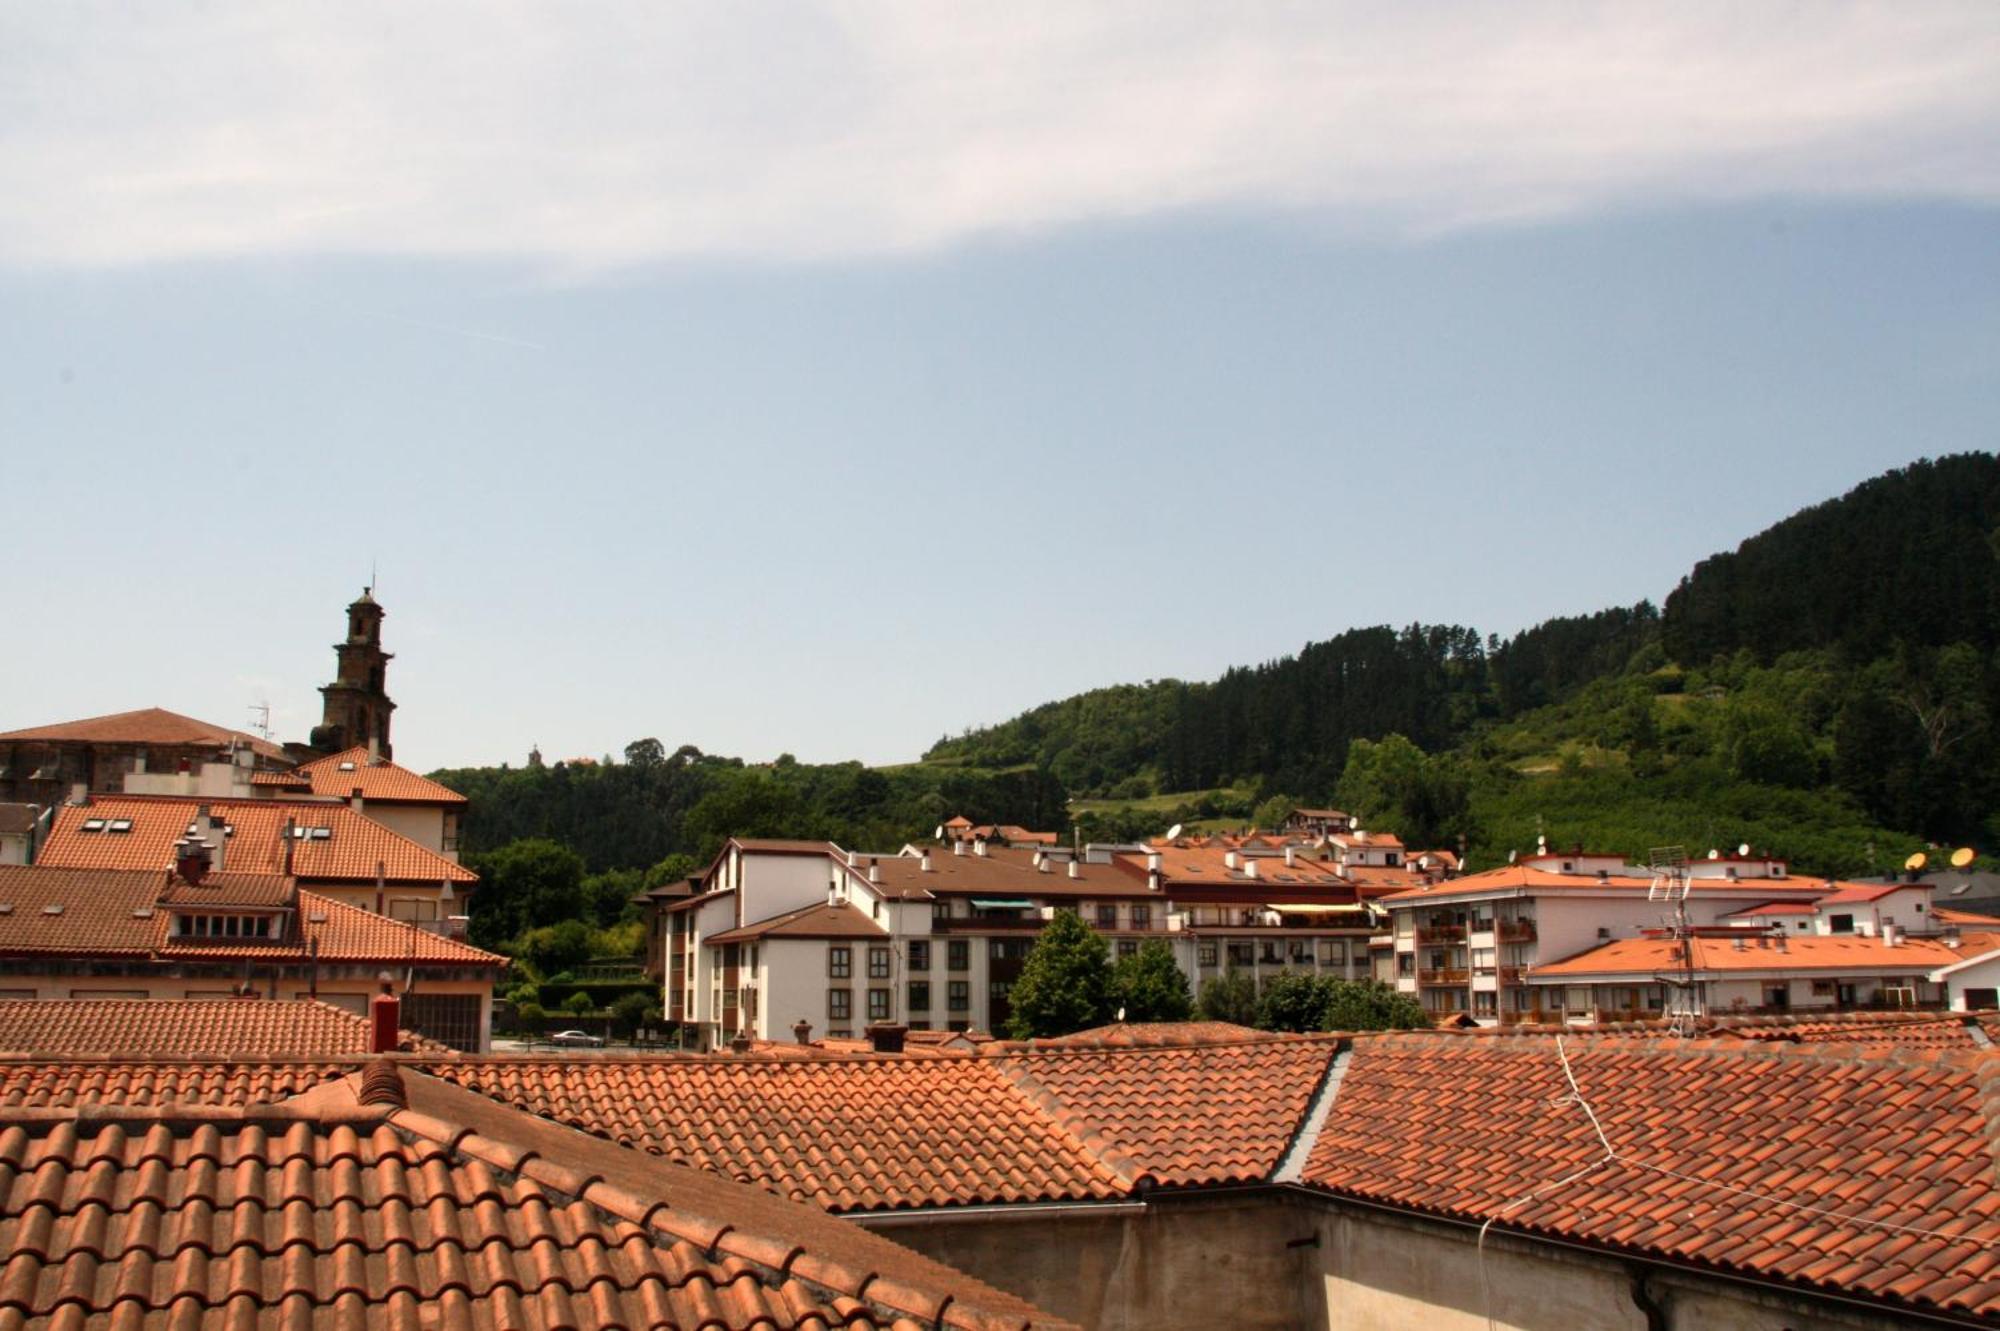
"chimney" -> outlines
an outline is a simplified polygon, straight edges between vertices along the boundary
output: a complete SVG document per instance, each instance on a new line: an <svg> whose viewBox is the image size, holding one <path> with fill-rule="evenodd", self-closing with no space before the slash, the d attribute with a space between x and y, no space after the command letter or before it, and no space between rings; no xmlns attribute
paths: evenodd
<svg viewBox="0 0 2000 1331"><path fill-rule="evenodd" d="M965 844L963 840L954 839L952 843L952 852L954 856L963 856Z"/></svg>
<svg viewBox="0 0 2000 1331"><path fill-rule="evenodd" d="M293 819L288 816L282 826L281 833L283 851L282 858L282 871L285 876L292 876L294 872L295 825Z"/></svg>
<svg viewBox="0 0 2000 1331"><path fill-rule="evenodd" d="M209 805L203 804L198 807L195 819L195 838L206 842L212 852L212 868L218 871L223 868L226 857L226 838L224 825L213 817Z"/></svg>
<svg viewBox="0 0 2000 1331"><path fill-rule="evenodd" d="M1156 876L1163 867L1163 856L1158 851L1148 852L1146 859L1148 872Z"/></svg>
<svg viewBox="0 0 2000 1331"><path fill-rule="evenodd" d="M1041 849L1036 848L1031 856L1033 865L1038 871L1043 869L1043 865L1044 855Z"/></svg>
<svg viewBox="0 0 2000 1331"><path fill-rule="evenodd" d="M1077 860L1073 859L1068 862L1068 876L1072 879L1077 879L1081 877L1080 870L1080 866Z"/></svg>
<svg viewBox="0 0 2000 1331"><path fill-rule="evenodd" d="M1732 944L1735 951L1745 951L1747 947L1746 941L1743 937L1739 936L1732 939Z"/></svg>
<svg viewBox="0 0 2000 1331"><path fill-rule="evenodd" d="M934 872L931 853L927 850L922 853L920 860L920 871L926 873Z"/></svg>
<svg viewBox="0 0 2000 1331"><path fill-rule="evenodd" d="M802 1018L791 1027L797 1044L804 1046L811 1044L812 1025L806 1020Z"/></svg>
<svg viewBox="0 0 2000 1331"><path fill-rule="evenodd" d="M382 761L380 749L380 740L378 736L370 736L367 747L368 751L367 761L370 766L380 765Z"/></svg>
<svg viewBox="0 0 2000 1331"><path fill-rule="evenodd" d="M185 881L191 884L199 884L207 876L211 866L211 848L206 841L191 837L177 843L176 873Z"/></svg>
<svg viewBox="0 0 2000 1331"><path fill-rule="evenodd" d="M1253 880L1259 877L1257 861L1253 858L1245 857L1242 863L1244 874Z"/></svg>
<svg viewBox="0 0 2000 1331"><path fill-rule="evenodd" d="M1159 872L1155 871L1149 871L1147 879L1147 886L1149 891L1156 892L1160 891L1161 878Z"/></svg>
<svg viewBox="0 0 2000 1331"><path fill-rule="evenodd" d="M753 1041L748 1032L738 1032L729 1042L729 1047L733 1053L740 1055L749 1053L752 1047Z"/></svg>
<svg viewBox="0 0 2000 1331"><path fill-rule="evenodd" d="M1236 870L1239 866L1239 857L1236 851L1230 850L1225 853L1224 859L1225 867L1231 870Z"/></svg>
<svg viewBox="0 0 2000 1331"><path fill-rule="evenodd" d="M1046 874L1052 871L1051 861L1046 856L1037 856L1036 865L1039 872Z"/></svg>
<svg viewBox="0 0 2000 1331"><path fill-rule="evenodd" d="M1899 928L1892 924L1884 924L1881 929L1882 946L1893 948L1899 944Z"/></svg>
<svg viewBox="0 0 2000 1331"><path fill-rule="evenodd" d="M985 839L981 838L974 841L974 852L977 857L986 857L988 853L987 843Z"/></svg>
<svg viewBox="0 0 2000 1331"><path fill-rule="evenodd" d="M395 1052L399 1046L400 1000L385 987L385 991L374 996L370 1005L370 1036L369 1053L384 1054Z"/></svg>
<svg viewBox="0 0 2000 1331"><path fill-rule="evenodd" d="M1776 949L1780 952L1788 952L1788 943L1787 938L1784 934L1779 934L1776 939Z"/></svg>
<svg viewBox="0 0 2000 1331"><path fill-rule="evenodd" d="M349 800L349 805L352 810L362 814L365 810L365 802L362 789L358 786L352 788Z"/></svg>
<svg viewBox="0 0 2000 1331"><path fill-rule="evenodd" d="M871 1042L874 1052L882 1054L900 1054L904 1052L905 1038L908 1027L892 1023L880 1023L867 1026L866 1033Z"/></svg>
<svg viewBox="0 0 2000 1331"><path fill-rule="evenodd" d="M867 872L868 881L872 884L879 884L881 880L878 861L871 858L868 865Z"/></svg>
<svg viewBox="0 0 2000 1331"><path fill-rule="evenodd" d="M1288 845L1284 849L1284 863L1287 868L1292 868L1296 866L1296 850L1294 846Z"/></svg>

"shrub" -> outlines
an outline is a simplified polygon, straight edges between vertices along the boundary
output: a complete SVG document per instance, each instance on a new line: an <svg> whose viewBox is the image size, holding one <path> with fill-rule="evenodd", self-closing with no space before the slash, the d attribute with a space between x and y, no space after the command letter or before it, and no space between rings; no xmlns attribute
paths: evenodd
<svg viewBox="0 0 2000 1331"><path fill-rule="evenodd" d="M585 1015L595 1011L595 1005L589 994L580 991L571 995L563 1004L564 1010L575 1015Z"/></svg>

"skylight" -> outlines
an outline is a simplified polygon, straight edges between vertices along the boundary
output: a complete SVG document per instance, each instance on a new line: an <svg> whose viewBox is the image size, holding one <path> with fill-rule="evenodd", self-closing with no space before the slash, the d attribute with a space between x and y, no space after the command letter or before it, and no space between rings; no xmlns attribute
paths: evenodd
<svg viewBox="0 0 2000 1331"><path fill-rule="evenodd" d="M99 818L84 820L80 830L87 833L103 831L106 825L106 820Z"/></svg>
<svg viewBox="0 0 2000 1331"><path fill-rule="evenodd" d="M108 831L115 833L128 833L132 830L133 824L132 820L123 818L111 820L108 826Z"/></svg>
<svg viewBox="0 0 2000 1331"><path fill-rule="evenodd" d="M356 764L351 761L342 761L338 766L338 770L348 772L356 770Z"/></svg>

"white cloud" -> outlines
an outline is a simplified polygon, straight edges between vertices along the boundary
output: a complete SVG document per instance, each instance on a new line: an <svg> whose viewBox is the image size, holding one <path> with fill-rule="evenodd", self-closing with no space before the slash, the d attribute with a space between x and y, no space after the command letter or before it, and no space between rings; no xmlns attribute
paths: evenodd
<svg viewBox="0 0 2000 1331"><path fill-rule="evenodd" d="M921 250L971 239L1191 208L1293 213L1387 235L1680 201L1776 195L2000 201L2000 4L1966 3L1375 4L1219 5L638 3L59 5L0 0L0 261L104 265L214 255L326 252L512 256L578 268L713 255L787 259Z"/></svg>

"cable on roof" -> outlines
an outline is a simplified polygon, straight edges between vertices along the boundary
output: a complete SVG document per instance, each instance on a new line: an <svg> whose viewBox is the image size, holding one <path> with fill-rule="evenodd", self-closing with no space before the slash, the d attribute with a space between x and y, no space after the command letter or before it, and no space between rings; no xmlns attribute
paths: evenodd
<svg viewBox="0 0 2000 1331"><path fill-rule="evenodd" d="M1475 1246L1485 1317L1489 1331L1497 1331L1484 1252L1487 1233L1495 1222L1544 1194L1574 1182L1607 1165L1619 1164L1681 1181L1866 1228L1933 1239L1947 1243L1967 1243L1966 1235L1865 1217L1689 1174L1646 1160L1622 1155L1612 1145L1591 1105L1580 1089L1567 1055L1562 1036L1555 1037L1556 1052L1571 1093L1550 1099L1553 1109L1573 1104L1583 1110L1603 1150L1603 1155L1563 1177L1540 1186L1500 1207L1481 1224Z"/></svg>

